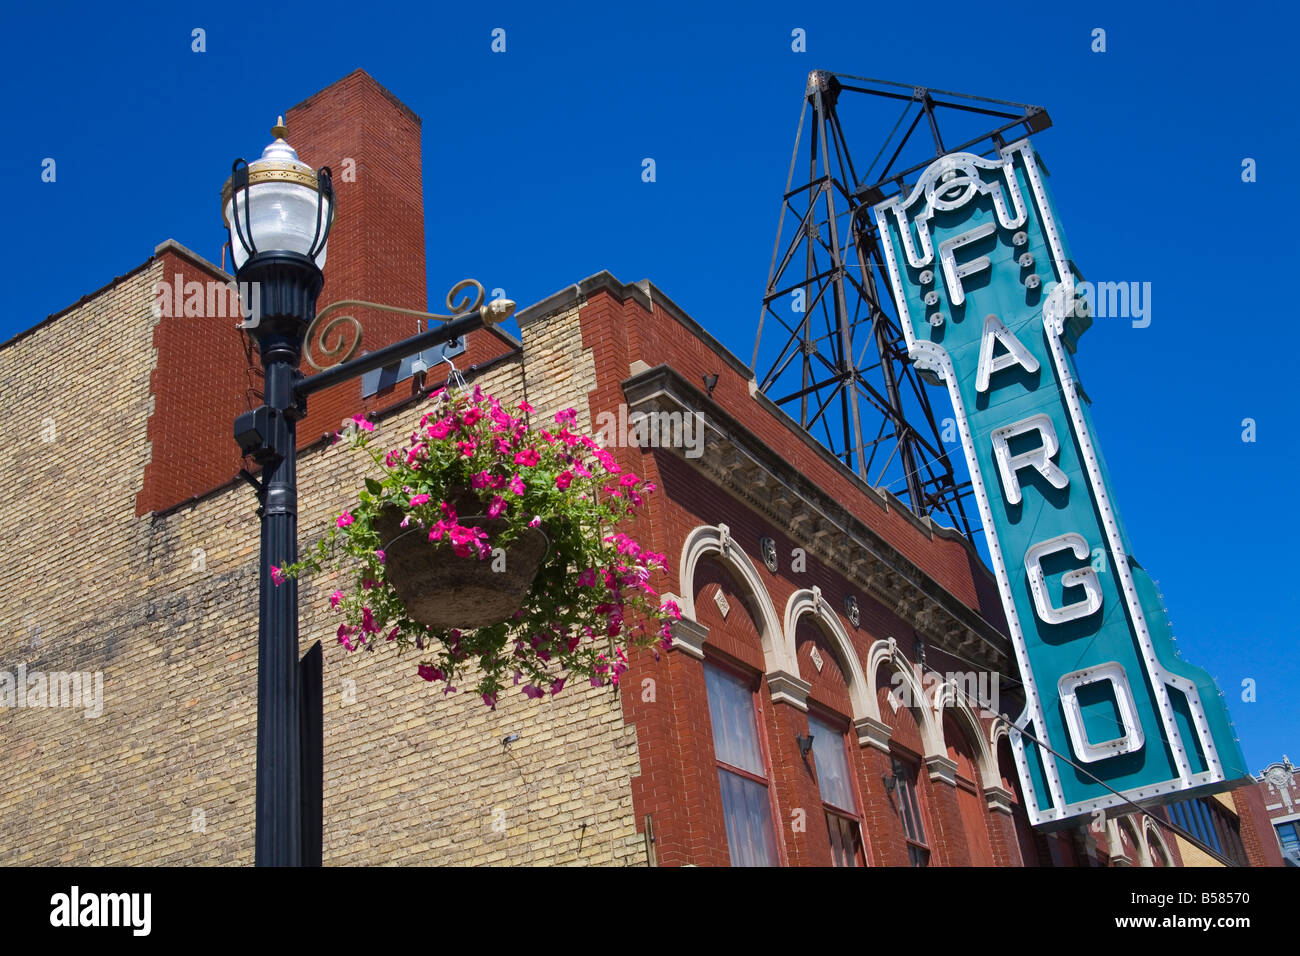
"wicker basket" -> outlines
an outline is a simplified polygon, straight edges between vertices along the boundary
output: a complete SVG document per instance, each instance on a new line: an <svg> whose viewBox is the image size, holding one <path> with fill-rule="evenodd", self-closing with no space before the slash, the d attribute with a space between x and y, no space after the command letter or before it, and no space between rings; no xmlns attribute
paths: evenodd
<svg viewBox="0 0 1300 956"><path fill-rule="evenodd" d="M519 609L538 572L548 549L547 537L538 529L528 528L505 547L504 570L493 571L493 558L458 557L446 542L431 542L427 530L415 526L399 527L405 512L388 506L377 517L374 526L384 544L386 576L412 619L438 630L454 628L468 630L504 622ZM490 544L509 525L505 519L459 513L462 508L483 507L472 494L457 496L452 503L457 508L459 524L485 530Z"/></svg>

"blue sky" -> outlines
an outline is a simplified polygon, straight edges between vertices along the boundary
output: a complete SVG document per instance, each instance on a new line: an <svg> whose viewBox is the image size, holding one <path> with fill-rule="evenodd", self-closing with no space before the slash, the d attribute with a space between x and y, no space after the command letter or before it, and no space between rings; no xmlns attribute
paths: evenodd
<svg viewBox="0 0 1300 956"><path fill-rule="evenodd" d="M128 21L110 5L57 4L0 14L6 141L0 156L6 206L0 253L7 307L0 315L0 340L26 328L144 261L158 242L171 237L218 262L224 236L218 204L232 157L258 155L277 113L361 66L423 116L429 282L433 296L470 274L526 305L603 268L627 282L648 277L747 362L750 358L806 74L819 68L1046 106L1056 125L1037 138L1075 258L1088 278L1152 282L1152 325L1097 321L1081 342L1078 364L1136 554L1160 583L1184 655L1219 678L1252 770L1288 753L1300 759L1296 591L1287 529L1296 486L1294 359L1268 332L1293 310L1260 300L1259 289L1295 272L1297 204L1294 37L1298 15L1282 4L1183 4L1145 12L1132 2L1074 6L928 4L922 7L845 4L815 9L799 3L590 5L485 4L396 8L352 3L310 5L134 4ZM507 51L491 53L491 30L506 29ZM40 181L45 157L57 160L57 182ZM1091 52L1091 31L1106 29L1106 53ZM1240 179L1245 157L1257 160L1258 182ZM190 51L194 27L206 30L206 53ZM806 30L807 53L790 50L794 28ZM644 157L656 159L656 183L640 179ZM1257 421L1257 442L1242 442L1244 418ZM1240 700L1245 679L1256 681L1256 702Z"/></svg>

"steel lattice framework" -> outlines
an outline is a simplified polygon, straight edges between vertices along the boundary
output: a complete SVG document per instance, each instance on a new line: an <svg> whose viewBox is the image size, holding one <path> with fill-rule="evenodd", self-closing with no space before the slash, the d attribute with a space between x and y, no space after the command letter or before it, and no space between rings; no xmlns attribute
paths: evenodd
<svg viewBox="0 0 1300 956"><path fill-rule="evenodd" d="M755 345L753 369L766 357L758 386L865 481L894 493L918 515L940 515L969 538L973 534L964 501L972 488L969 479L955 470L930 403L929 387L912 367L890 294L871 206L913 185L909 181L939 156L956 151L991 157L1006 143L1051 126L1043 108L824 71L809 73ZM902 109L868 167L855 166L845 133L846 124L856 132L882 128ZM779 349L762 353L763 330L773 320L781 334ZM805 166L800 167L800 144L806 140ZM806 180L794 181L799 168L807 169ZM840 99L843 92L866 95Z"/></svg>

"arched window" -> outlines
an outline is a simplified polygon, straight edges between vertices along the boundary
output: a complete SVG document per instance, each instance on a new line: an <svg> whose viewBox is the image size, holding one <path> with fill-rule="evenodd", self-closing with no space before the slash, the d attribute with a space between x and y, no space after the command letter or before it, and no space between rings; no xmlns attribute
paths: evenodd
<svg viewBox="0 0 1300 956"><path fill-rule="evenodd" d="M1151 867L1167 867L1171 865L1169 855L1153 825L1148 824L1146 831L1146 838Z"/></svg>
<svg viewBox="0 0 1300 956"><path fill-rule="evenodd" d="M757 681L712 661L705 661L704 667L718 778L721 791L731 866L776 866L780 863L773 824L769 771L759 730L755 698Z"/></svg>
<svg viewBox="0 0 1300 956"><path fill-rule="evenodd" d="M810 712L809 723L816 776L830 839L833 866L866 866L866 861L861 834L860 811L851 768L849 742L846 736L848 722L842 718L825 718Z"/></svg>
<svg viewBox="0 0 1300 956"><path fill-rule="evenodd" d="M969 852L970 864L974 866L993 866L994 862L991 844L989 840L984 797L974 749L965 732L951 713L944 712L943 729L949 758L956 762L956 786L958 806Z"/></svg>
<svg viewBox="0 0 1300 956"><path fill-rule="evenodd" d="M915 711L918 706L925 706L920 686L909 677L904 660L900 668L882 664L874 675L881 717L891 728L890 750L891 771L886 783L892 803L901 824L911 866L928 866L931 858L930 831L927 820L925 785L921 772L921 755L926 752L919 723Z"/></svg>

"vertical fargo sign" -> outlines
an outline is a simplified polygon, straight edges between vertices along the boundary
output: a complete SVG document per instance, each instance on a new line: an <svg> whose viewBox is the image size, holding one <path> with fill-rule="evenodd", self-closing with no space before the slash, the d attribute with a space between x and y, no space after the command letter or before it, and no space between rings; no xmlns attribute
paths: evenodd
<svg viewBox="0 0 1300 956"><path fill-rule="evenodd" d="M1214 788L1247 772L1214 680L1179 657L1157 589L1133 557L1071 357L1090 320L1034 149L1024 140L1001 149L995 161L960 152L943 156L928 167L912 191L874 206L882 247L910 356L922 372L947 384L1025 688L1026 707L1015 721L1011 738L1031 822L1054 825L1124 803L1111 789L1134 801L1159 801ZM1068 761L1031 742L1037 738Z"/></svg>

